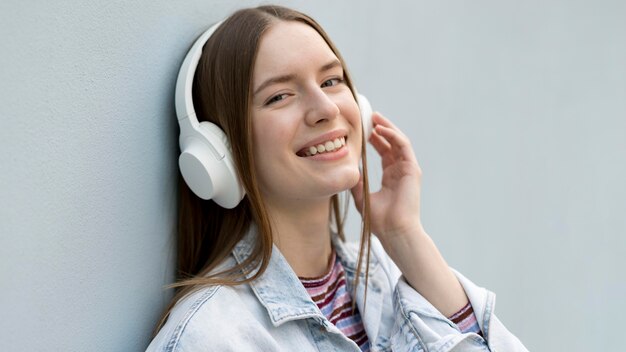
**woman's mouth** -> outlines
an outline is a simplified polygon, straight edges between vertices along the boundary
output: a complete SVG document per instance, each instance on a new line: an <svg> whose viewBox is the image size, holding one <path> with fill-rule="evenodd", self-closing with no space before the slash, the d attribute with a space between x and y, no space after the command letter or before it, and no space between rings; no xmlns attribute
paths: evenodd
<svg viewBox="0 0 626 352"><path fill-rule="evenodd" d="M320 154L330 153L335 152L343 148L346 144L347 137L345 135L344 137L334 138L336 139L326 141L322 143L311 146L304 148L295 154L301 157L308 157Z"/></svg>

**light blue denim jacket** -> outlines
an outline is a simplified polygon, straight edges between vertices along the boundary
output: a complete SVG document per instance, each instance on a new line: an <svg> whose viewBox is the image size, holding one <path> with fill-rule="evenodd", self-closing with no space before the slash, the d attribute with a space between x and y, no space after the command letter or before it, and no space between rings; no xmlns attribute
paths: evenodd
<svg viewBox="0 0 626 352"><path fill-rule="evenodd" d="M270 262L265 273L254 282L233 287L213 286L200 289L178 302L164 326L148 347L146 351L295 351L299 352L320 351L360 351L359 347L326 319L313 301L280 251L274 246ZM485 339L474 333L461 333L457 326L444 316L422 296L408 285L377 239L373 237L366 305L364 306L364 279L362 275L355 299L373 351L482 351L503 352L528 351L521 342L503 326L494 314L495 294L474 284L462 275L454 271L468 296ZM345 270L349 292L353 292L352 283L355 277L358 251L357 244L344 243L333 235L333 244ZM240 263L251 253L256 232L254 225L244 239L237 244L228 260L217 269Z"/></svg>

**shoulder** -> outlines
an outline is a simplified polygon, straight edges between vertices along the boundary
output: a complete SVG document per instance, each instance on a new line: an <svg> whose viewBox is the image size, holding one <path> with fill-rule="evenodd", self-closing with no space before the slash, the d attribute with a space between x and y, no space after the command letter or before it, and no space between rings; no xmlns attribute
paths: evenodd
<svg viewBox="0 0 626 352"><path fill-rule="evenodd" d="M222 286L210 286L196 291L183 298L174 306L166 322L157 335L148 346L147 351L181 351L185 350L186 340L190 339L195 340L200 342L207 339L198 338L199 332L198 325L203 324L209 327L213 324L213 319L206 319L206 316L221 299L222 294L221 291L228 291ZM210 334L211 329L208 329L206 334Z"/></svg>
<svg viewBox="0 0 626 352"><path fill-rule="evenodd" d="M201 288L191 293L179 301L173 308L167 321L148 347L147 351L171 352L178 351L210 351L245 350L247 346L241 344L255 342L242 340L242 335L250 335L263 336L272 325L248 283L235 286L209 286Z"/></svg>

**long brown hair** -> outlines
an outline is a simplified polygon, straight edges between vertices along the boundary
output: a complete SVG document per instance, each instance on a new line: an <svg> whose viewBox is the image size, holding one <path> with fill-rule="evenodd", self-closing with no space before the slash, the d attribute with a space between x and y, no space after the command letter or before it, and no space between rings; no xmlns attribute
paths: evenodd
<svg viewBox="0 0 626 352"><path fill-rule="evenodd" d="M230 142L237 171L247 195L235 209L224 209L212 201L206 201L195 196L179 174L179 198L177 256L177 282L169 287L177 287L177 293L165 311L155 330L155 334L162 327L174 305L182 298L197 289L209 285L235 285L250 282L262 275L266 269L272 252L273 236L267 211L260 193L253 161L252 132L250 106L253 70L260 40L264 32L276 21L298 21L311 27L319 33L342 63L345 82L354 94L354 89L343 59L334 45L319 24L305 14L279 6L263 6L237 11L222 23L206 43L195 74L192 91L195 110L199 120L213 122L224 130ZM369 198L365 142L362 131L362 153L364 197L361 240L356 279L354 285L355 293L364 259L366 263L365 275L366 285L368 280L370 247ZM234 247L244 236L253 222L258 230L254 250L243 263L215 273L216 267L230 254ZM331 197L331 216L340 238L345 241L343 231L343 213L339 206L338 195ZM252 276L246 278L246 268L258 268Z"/></svg>

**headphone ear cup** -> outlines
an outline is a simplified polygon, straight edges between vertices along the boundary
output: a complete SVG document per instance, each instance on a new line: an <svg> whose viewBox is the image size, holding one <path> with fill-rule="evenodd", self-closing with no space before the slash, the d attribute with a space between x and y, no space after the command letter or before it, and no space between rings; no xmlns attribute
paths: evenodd
<svg viewBox="0 0 626 352"><path fill-rule="evenodd" d="M184 147L179 158L179 166L184 179L192 191L199 197L206 200L211 199L224 208L234 208L242 200L245 193L238 177L227 137L219 127L212 123L204 121L199 124L194 134L183 141Z"/></svg>
<svg viewBox="0 0 626 352"><path fill-rule="evenodd" d="M214 195L215 191L214 179L216 179L216 175L212 175L211 170L216 170L218 161L212 154L207 146L201 141L196 138L187 138L186 145L179 157L179 166L182 175L186 183L193 192L199 197L205 200L211 199Z"/></svg>
<svg viewBox="0 0 626 352"><path fill-rule="evenodd" d="M357 93L357 101L360 111L361 115L362 125L365 138L366 142L369 139L373 131L373 127L372 116L373 111L370 103L364 95Z"/></svg>

